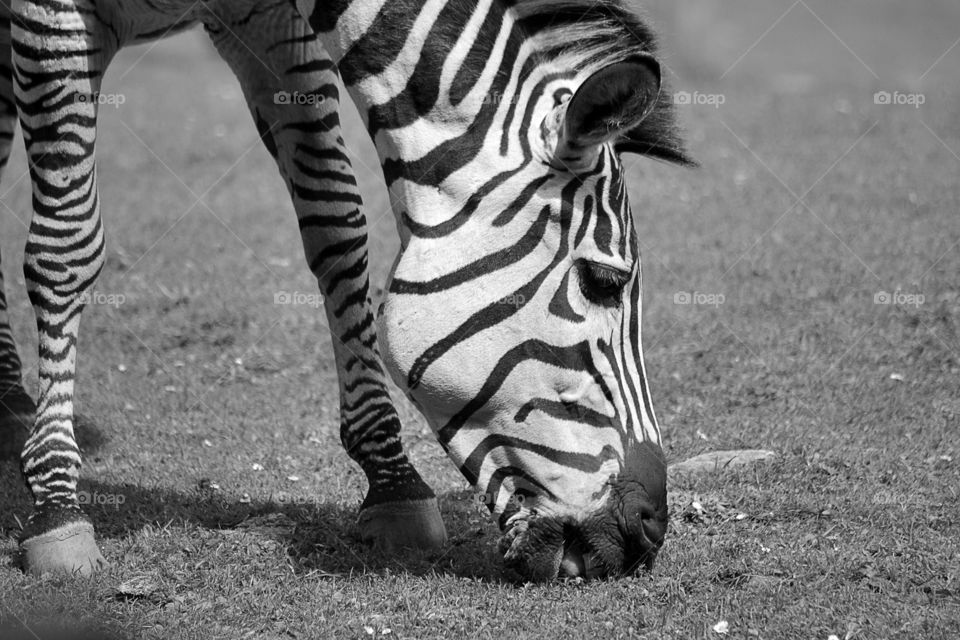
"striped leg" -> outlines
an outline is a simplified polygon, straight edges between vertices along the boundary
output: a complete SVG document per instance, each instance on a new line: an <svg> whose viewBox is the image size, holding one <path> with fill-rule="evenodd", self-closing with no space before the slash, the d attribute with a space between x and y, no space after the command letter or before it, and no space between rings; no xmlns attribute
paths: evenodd
<svg viewBox="0 0 960 640"><path fill-rule="evenodd" d="M338 369L341 404L341 439L349 455L364 469L370 487L361 509L360 526L363 537L389 551L403 547L434 547L444 544L446 535L433 492L409 462L400 441L400 421L390 398L377 341L368 284L366 220L361 210L361 198L340 131L337 73L333 63L290 3L244 19L226 29L215 21L208 28L215 43L240 80L263 141L274 156L294 201L308 264L321 286Z"/></svg>
<svg viewBox="0 0 960 640"><path fill-rule="evenodd" d="M22 453L22 471L34 498L34 510L20 540L24 569L33 574L72 572L87 574L100 568L104 562L95 542L92 523L78 506L76 491L81 462L73 431L73 403L77 340L84 293L91 288L103 264L104 238L100 219L94 156L97 112L89 97L99 92L101 78L111 54L111 47L90 0L71 2L25 1L13 2L14 22L13 31L16 90L33 186L34 214L26 246L24 272L37 323L39 336L39 392L36 422Z"/></svg>
<svg viewBox="0 0 960 640"><path fill-rule="evenodd" d="M0 268L0 457L5 458L19 455L27 435L33 424L35 408L32 401L23 388L21 376L21 363L14 340L7 311L7 301L3 278L2 266ZM0 17L0 175L6 167L10 154L17 123L17 114L13 84L9 17Z"/></svg>

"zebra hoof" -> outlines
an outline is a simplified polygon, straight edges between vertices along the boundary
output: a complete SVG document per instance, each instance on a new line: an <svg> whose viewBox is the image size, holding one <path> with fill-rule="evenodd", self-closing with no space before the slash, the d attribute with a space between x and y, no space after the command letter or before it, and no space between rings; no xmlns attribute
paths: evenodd
<svg viewBox="0 0 960 640"><path fill-rule="evenodd" d="M362 540L378 549L388 553L395 553L404 549L434 550L443 547L447 541L447 535L435 497L422 499L380 503L365 508L360 512L358 523Z"/></svg>
<svg viewBox="0 0 960 640"><path fill-rule="evenodd" d="M106 567L106 562L96 544L93 525L85 521L74 521L39 535L23 540L20 544L22 565L25 572L32 576L57 575L71 575L90 576Z"/></svg>

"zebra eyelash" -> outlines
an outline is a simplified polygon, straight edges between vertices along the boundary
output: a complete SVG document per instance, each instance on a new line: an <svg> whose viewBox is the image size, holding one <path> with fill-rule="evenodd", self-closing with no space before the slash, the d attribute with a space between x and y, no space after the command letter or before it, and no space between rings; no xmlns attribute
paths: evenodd
<svg viewBox="0 0 960 640"><path fill-rule="evenodd" d="M579 278L581 291L588 301L604 307L613 307L620 306L622 293L624 288L630 280L630 273L598 263L585 260L580 262L579 271Z"/></svg>

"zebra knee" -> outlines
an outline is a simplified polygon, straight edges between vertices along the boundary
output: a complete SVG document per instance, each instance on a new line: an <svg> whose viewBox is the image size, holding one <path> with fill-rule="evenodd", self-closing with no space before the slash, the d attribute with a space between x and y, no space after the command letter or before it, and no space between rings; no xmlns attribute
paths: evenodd
<svg viewBox="0 0 960 640"><path fill-rule="evenodd" d="M105 263L104 239L97 223L95 230L76 229L69 240L73 250L65 254L50 245L56 236L32 231L24 257L23 269L29 297L41 326L53 324L61 326L81 310Z"/></svg>

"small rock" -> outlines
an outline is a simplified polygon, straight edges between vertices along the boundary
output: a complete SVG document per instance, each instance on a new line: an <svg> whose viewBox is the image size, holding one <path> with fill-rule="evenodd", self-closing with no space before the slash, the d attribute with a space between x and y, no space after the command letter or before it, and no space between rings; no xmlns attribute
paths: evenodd
<svg viewBox="0 0 960 640"><path fill-rule="evenodd" d="M687 476L717 471L769 461L777 456L774 452L766 450L733 450L706 453L686 460L669 465L668 472L668 477Z"/></svg>
<svg viewBox="0 0 960 640"><path fill-rule="evenodd" d="M713 625L713 631L719 634L724 635L729 633L729 624L726 620L722 620Z"/></svg>

